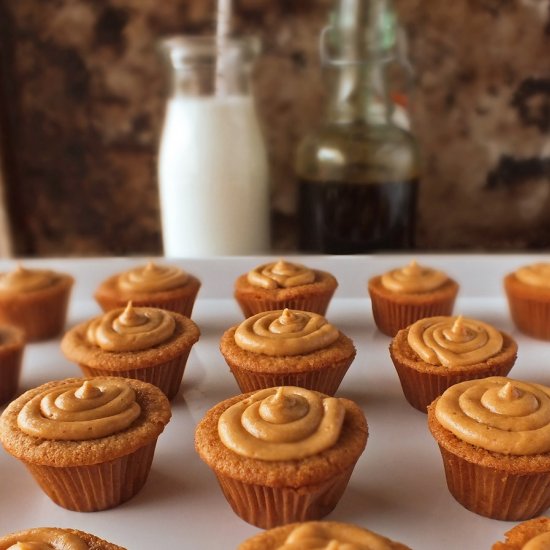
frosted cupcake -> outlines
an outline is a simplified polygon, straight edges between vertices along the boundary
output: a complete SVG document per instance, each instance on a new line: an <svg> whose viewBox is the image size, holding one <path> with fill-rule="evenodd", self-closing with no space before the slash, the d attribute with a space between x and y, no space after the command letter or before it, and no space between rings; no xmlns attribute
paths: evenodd
<svg viewBox="0 0 550 550"><path fill-rule="evenodd" d="M491 550L544 550L550 548L550 518L546 517L539 517L521 523L505 533L506 538L505 542L498 542L493 545Z"/></svg>
<svg viewBox="0 0 550 550"><path fill-rule="evenodd" d="M191 318L191 316L195 300L201 285L199 279L176 266L170 265L160 265L150 261L147 265L135 267L124 272L113 275L101 283L94 294L96 300L104 311L123 307L131 300L136 306L153 307L174 311Z"/></svg>
<svg viewBox="0 0 550 550"><path fill-rule="evenodd" d="M28 342L43 340L55 337L62 333L65 325L70 294L74 281L70 275L49 270L39 269L28 269L19 264L13 271L0 274L0 324L8 324L17 326L25 332L25 337Z"/></svg>
<svg viewBox="0 0 550 550"><path fill-rule="evenodd" d="M169 403L163 393L154 386L137 380L107 377L88 379L69 379L51 382L30 390L11 402L0 417L0 440L6 451L24 464L45 493L57 504L69 510L87 512L111 508L131 498L142 488L148 476L157 440L171 416Z"/></svg>
<svg viewBox="0 0 550 550"><path fill-rule="evenodd" d="M239 325L230 328L223 335L220 344L220 350L243 392L284 385L300 386L332 395L336 392L356 353L352 340L326 321L324 317L316 313L286 309L260 313L248 318Z"/></svg>
<svg viewBox="0 0 550 550"><path fill-rule="evenodd" d="M347 485L355 464L365 447L368 433L365 417L360 408L351 400L334 398L304 388L292 387L279 387L237 396L224 401L208 411L197 427L195 435L195 448L202 459L215 473L223 493L236 514L249 523L265 529L288 523L322 518L336 506Z"/></svg>
<svg viewBox="0 0 550 550"><path fill-rule="evenodd" d="M515 362L517 355L517 344L509 335L482 321L461 317L449 317L439 316L420 320L405 329L399 331L390 344L390 355L399 377L405 397L411 405L421 411L426 413L426 407L447 388L461 381L494 376L504 376L508 374Z"/></svg>
<svg viewBox="0 0 550 550"><path fill-rule="evenodd" d="M459 284L441 271L419 265L413 260L408 266L392 270L382 275L371 278L368 283L368 289L371 300L374 320L376 325L380 331L389 336L395 336L398 331L423 318L444 315L451 315L459 288Z"/></svg>
<svg viewBox="0 0 550 550"><path fill-rule="evenodd" d="M10 400L16 393L19 381L22 361L25 343L24 334L22 330L12 326L0 326L0 405Z"/></svg>
<svg viewBox="0 0 550 550"><path fill-rule="evenodd" d="M80 366L85 376L117 376L142 380L157 385L170 399L177 395L191 348L199 340L200 332L196 324L188 318L175 312L149 307L134 307L131 302L124 308L116 309L78 325L67 332L61 342L61 348L66 357Z"/></svg>
<svg viewBox="0 0 550 550"><path fill-rule="evenodd" d="M313 522L295 523L275 528L259 534L245 541L239 546L237 550L305 550L309 548L322 549L332 549L345 548L352 550L410 550L409 547L366 529L347 523L328 521Z"/></svg>
<svg viewBox="0 0 550 550"><path fill-rule="evenodd" d="M336 278L328 272L311 269L300 264L281 260L260 265L238 278L235 283L234 295L246 318L267 310L280 310L286 308L313 312L325 315L327 309L331 299L338 285Z"/></svg>
<svg viewBox="0 0 550 550"><path fill-rule="evenodd" d="M538 516L550 506L550 388L536 384L514 380L504 377L490 377L485 379L468 381L457 384L445 391L428 409L429 428L440 448L449 490L455 499L466 508L480 515L499 520L520 521Z"/></svg>
<svg viewBox="0 0 550 550"><path fill-rule="evenodd" d="M523 267L514 272L507 275L504 280L504 285L512 318L519 330L532 337L550 341L550 263L538 263Z"/></svg>
<svg viewBox="0 0 550 550"><path fill-rule="evenodd" d="M124 548L108 542L94 535L81 531L73 529L65 529L50 527L44 527L29 529L9 534L0 538L0 550L125 550Z"/></svg>

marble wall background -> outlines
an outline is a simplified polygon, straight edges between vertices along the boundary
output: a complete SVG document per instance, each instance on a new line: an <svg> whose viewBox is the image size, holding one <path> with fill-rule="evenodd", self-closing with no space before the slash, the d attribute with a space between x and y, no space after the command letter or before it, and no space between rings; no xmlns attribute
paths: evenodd
<svg viewBox="0 0 550 550"><path fill-rule="evenodd" d="M161 246L156 177L156 154L166 91L166 79L156 45L160 36L182 32L200 33L212 31L213 2L202 0L155 1L151 0L0 0L0 140L4 193L9 212L16 255L69 255L158 254ZM550 247L550 0L457 0L448 3L431 0L394 0L409 37L409 55L417 71L411 116L422 151L424 168L419 207L418 247L430 250L506 250ZM293 249L294 190L292 156L298 140L314 125L320 114L323 94L317 49L318 34L325 23L331 0L235 0L237 31L261 34L265 49L255 71L255 86L269 149L273 178L274 249Z"/></svg>

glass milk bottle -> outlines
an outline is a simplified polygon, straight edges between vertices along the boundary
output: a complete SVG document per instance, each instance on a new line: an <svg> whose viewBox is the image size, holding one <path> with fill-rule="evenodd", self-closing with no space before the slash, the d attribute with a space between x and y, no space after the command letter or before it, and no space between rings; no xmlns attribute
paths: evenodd
<svg viewBox="0 0 550 550"><path fill-rule="evenodd" d="M192 257L222 255L242 255L268 252L270 243L268 165L265 145L250 88L250 74L253 62L258 52L258 42L251 39L227 39L221 56L214 37L176 36L163 41L162 46L170 63L172 78L172 91L167 104L159 151L158 170L164 253L170 257ZM220 61L223 57L223 78L220 83Z"/></svg>

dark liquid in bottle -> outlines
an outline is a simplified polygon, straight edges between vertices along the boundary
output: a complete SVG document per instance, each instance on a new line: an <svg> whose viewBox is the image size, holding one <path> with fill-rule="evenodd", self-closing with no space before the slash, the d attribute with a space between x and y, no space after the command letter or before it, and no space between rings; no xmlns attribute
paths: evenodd
<svg viewBox="0 0 550 550"><path fill-rule="evenodd" d="M375 183L309 182L302 179L299 184L299 246L302 251L335 254L351 254L382 250L405 250L414 247L415 213L418 181L414 180L399 182Z"/></svg>

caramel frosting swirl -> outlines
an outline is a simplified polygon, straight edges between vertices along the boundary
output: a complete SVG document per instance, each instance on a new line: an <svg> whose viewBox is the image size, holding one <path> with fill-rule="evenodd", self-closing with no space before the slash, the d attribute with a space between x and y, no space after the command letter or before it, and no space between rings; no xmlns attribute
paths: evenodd
<svg viewBox="0 0 550 550"><path fill-rule="evenodd" d="M175 266L161 266L149 261L145 266L137 267L118 276L118 286L120 290L128 292L155 292L169 290L183 286L187 283L189 277L187 273L181 269Z"/></svg>
<svg viewBox="0 0 550 550"><path fill-rule="evenodd" d="M441 271L435 270L428 267L420 266L414 259L410 264L402 268L394 269L382 275L381 282L384 288L393 292L402 293L415 293L431 291L441 287L448 279L447 275Z"/></svg>
<svg viewBox="0 0 550 550"><path fill-rule="evenodd" d="M278 546L277 550L391 550L393 546L390 540L377 534L350 524L331 522L306 522L293 529L282 546Z"/></svg>
<svg viewBox="0 0 550 550"><path fill-rule="evenodd" d="M546 532L538 535L534 537L525 544L522 548L522 550L548 550L550 547L550 532Z"/></svg>
<svg viewBox="0 0 550 550"><path fill-rule="evenodd" d="M88 550L89 546L82 538L72 533L56 528L39 528L16 534L14 537L17 541L5 550Z"/></svg>
<svg viewBox="0 0 550 550"><path fill-rule="evenodd" d="M544 288L550 288L550 263L544 263L542 262L531 265L522 267L515 272L517 279L526 284L532 286Z"/></svg>
<svg viewBox="0 0 550 550"><path fill-rule="evenodd" d="M86 333L86 339L90 344L98 346L105 351L116 352L122 352L137 351L151 348L164 342L172 336L176 327L176 323L170 312L158 308L140 307L133 307L131 300L124 310L118 309L112 310L102 316L92 320L88 326Z"/></svg>
<svg viewBox="0 0 550 550"><path fill-rule="evenodd" d="M91 379L82 382L78 382L49 389L37 395L25 404L18 414L17 421L19 428L28 435L44 439L53 440L80 441L106 437L128 428L140 414L141 408L136 401L134 390L122 379L95 380Z"/></svg>
<svg viewBox="0 0 550 550"><path fill-rule="evenodd" d="M408 344L424 362L434 365L453 366L466 366L485 361L501 351L503 346L503 336L499 331L490 325L474 319L465 318L461 316L455 317L440 316L419 320L409 327L408 336Z"/></svg>
<svg viewBox="0 0 550 550"><path fill-rule="evenodd" d="M26 269L19 263L15 270L0 275L0 291L30 292L49 287L56 282L59 278L55 272L48 270Z"/></svg>
<svg viewBox="0 0 550 550"><path fill-rule="evenodd" d="M251 285L260 287L265 289L288 288L315 282L315 275L314 271L302 265L291 263L281 259L276 262L261 265L250 271L247 275L247 280Z"/></svg>
<svg viewBox="0 0 550 550"><path fill-rule="evenodd" d="M514 380L504 377L490 377L484 379L461 382L447 389L437 402L435 413L440 424L462 440L487 450L509 455L529 455L550 452L550 389L541 385Z"/></svg>
<svg viewBox="0 0 550 550"><path fill-rule="evenodd" d="M218 424L218 433L223 444L236 453L242 456L267 461L298 460L319 453L333 446L339 438L346 410L339 399L330 397L302 388L289 386L262 390L228 408L220 417Z"/></svg>
<svg viewBox="0 0 550 550"><path fill-rule="evenodd" d="M238 326L235 333L235 342L240 348L253 352L273 356L292 356L310 353L327 347L336 341L339 336L339 331L322 316L316 313L285 309L281 310L262 312L247 319Z"/></svg>

